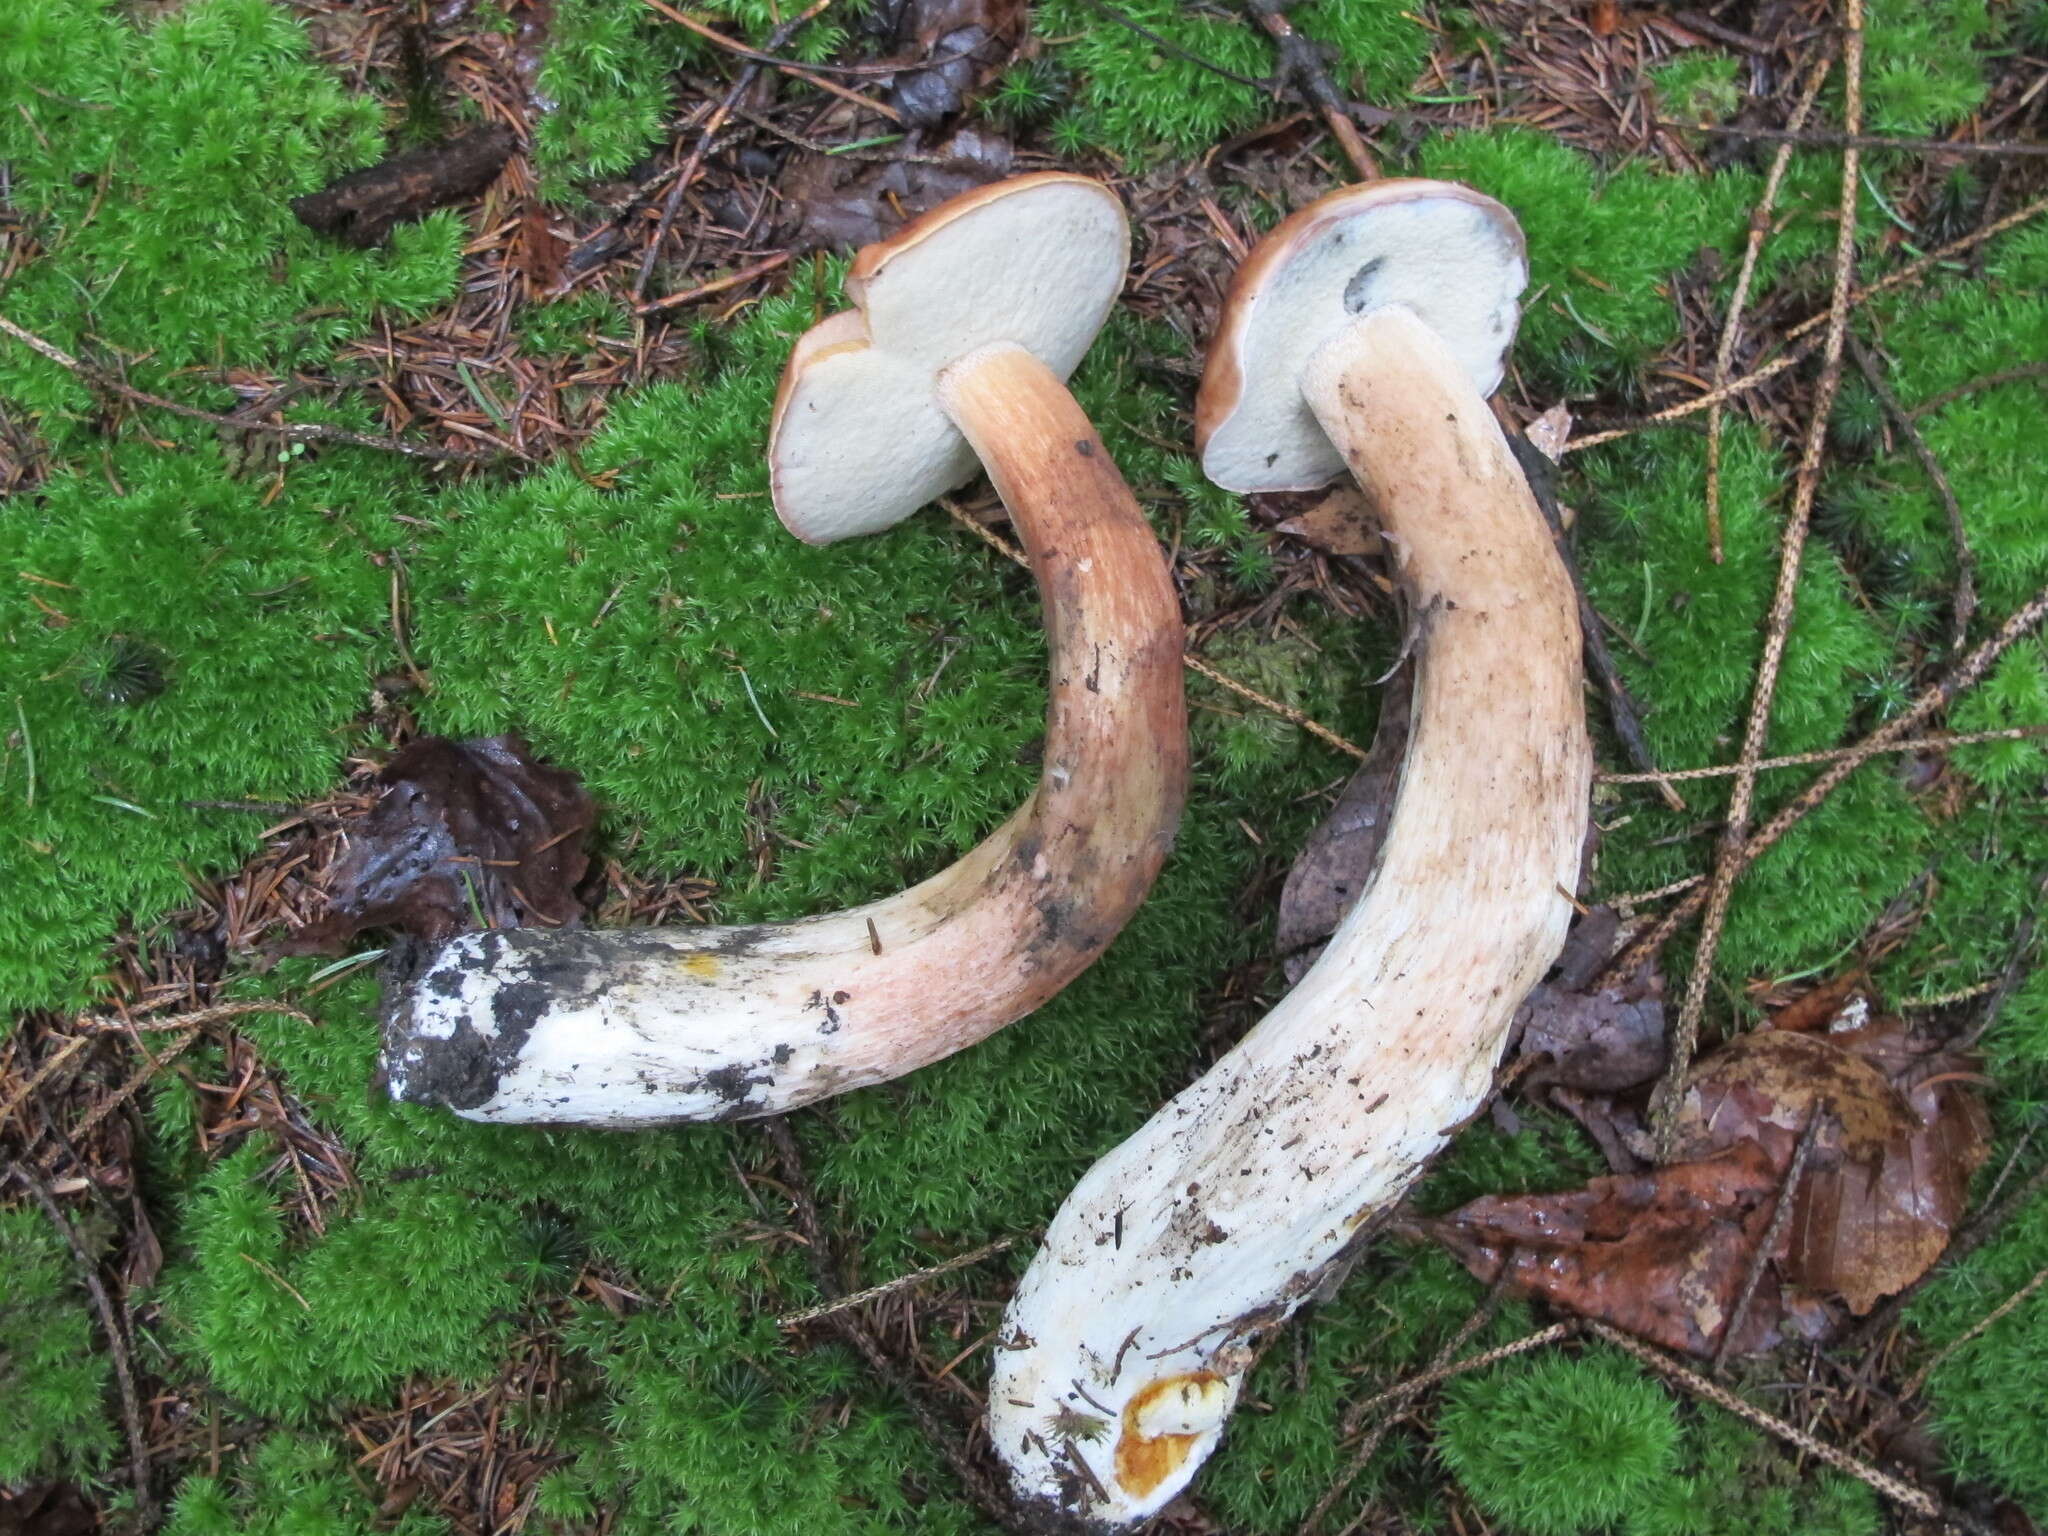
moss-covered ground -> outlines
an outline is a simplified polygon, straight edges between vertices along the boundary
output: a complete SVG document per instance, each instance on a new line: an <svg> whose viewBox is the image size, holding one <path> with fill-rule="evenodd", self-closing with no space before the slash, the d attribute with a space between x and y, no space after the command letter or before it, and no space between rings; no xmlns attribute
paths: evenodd
<svg viewBox="0 0 2048 1536"><path fill-rule="evenodd" d="M790 540L769 510L761 449L775 378L793 337L836 300L837 263L804 259L688 325L685 365L609 389L601 426L572 456L466 471L331 444L304 451L118 401L28 348L0 339L0 449L16 470L0 512L0 1002L21 1024L105 999L114 940L168 941L165 918L261 848L266 820L217 803L307 801L387 746L391 698L445 734L518 732L584 778L604 809L601 849L643 877L703 876L722 920L793 916L883 894L938 867L997 823L1034 782L1045 657L1029 582L936 512L881 537L820 550ZM981 1530L987 1526L895 1399L844 1345L773 1322L814 1295L759 1133L743 1125L620 1135L480 1128L371 1094L377 993L370 971L232 956L222 996L290 999L318 1020L249 1016L203 1039L138 1097L132 1167L165 1262L126 1296L154 1425L162 1516L177 1533ZM421 128L391 72L337 66L332 11L248 0L8 0L0 6L0 316L148 391L231 412L233 379L313 379L292 417L388 432L359 343L450 312L474 268L474 206L438 211L371 253L341 248L299 225L288 204ZM1043 1223L1070 1184L1284 985L1267 958L1276 883L1350 761L1292 726L1197 684L1195 797L1167 874L1110 955L1039 1015L943 1065L795 1120L817 1194L865 1283ZM1517 14L1312 0L1295 17L1333 50L1339 88L1381 108L1430 107L1380 136L1389 170L1470 180L1521 215L1535 267L1513 397L1616 419L1697 388L1699 313L1720 314L1762 184L1762 156L1601 152L1426 64L1505 55ZM1670 1533L1860 1534L1891 1518L1873 1495L1600 1350L1526 1358L1458 1383L1383 1447L1330 1528L1367 1507L1419 1530ZM1753 1018L1752 985L1838 968L1909 888L1926 910L1877 971L1895 999L1953 994L1999 975L2048 854L2042 747L2014 740L1862 771L1742 881L1719 957L1710 1029ZM1805 395L1729 419L1720 475L1726 559L1707 556L1704 435L1690 426L1642 433L1568 459L1559 488L1660 763L1728 761L1752 690ZM1186 413L1200 342L1170 306L1118 317L1076 387L1180 566L1190 616L1259 614L1211 643L1214 662L1354 739L1400 638L1289 579L1305 556L1194 472ZM1957 564L1936 491L1853 372L1837 413L1769 743L1777 753L1837 746L1901 707L1944 660ZM1066 163L1155 188L1221 142L1293 110L1182 55L1262 77L1272 46L1236 9L1121 0L1126 27L1089 0L1044 0L1025 48L967 113ZM1342 1407L1424 1364L1474 1309L1480 1289L1441 1254L1387 1242L1270 1357L1198 1494L1228 1531L1292 1531L1343 1464ZM133 1504L111 1365L72 1257L18 1183L0 1207L0 1485L69 1478L117 1513ZM541 207L586 230L603 187L660 152L729 61L636 3L556 0L537 67L530 171ZM2048 224L2026 224L1856 316L1906 405L2048 355ZM1965 515L1987 632L2048 579L2048 468L2038 379L1972 391L1919 421ZM1869 129L1916 136L1966 129L2048 45L2042 0L1870 0ZM1941 1476L2048 1511L2039 1382L2048 1371L2048 1292L1945 1358L1926 1394ZM490 1431L547 1449L545 1471L471 1519L395 1494L362 1424L435 1384L488 1389L545 1345L559 1378ZM1888 151L1868 156L1859 222L1868 277L2022 202L2037 172ZM1677 813L1640 788L1602 790L1598 894L1657 887L1704 869L1725 790L1705 782ZM1762 331L1825 303L1839 157L1796 153L1752 302ZM1475 1125L1431 1177L1422 1204L1563 1184L1599 1170L1593 1146L1564 1120L1530 1111L1519 1133ZM894 1313L895 1344L970 1410L986 1335L1029 1242ZM2048 1264L2048 1203L2038 1203L1913 1302L1903 1374ZM2024 978L1983 1043L1998 1166L2048 1107L2048 972ZM313 1225L274 1126L208 1135L220 1086L255 1061L353 1171ZM1743 54L1664 40L1630 91L1674 119L1727 118L1751 75ZM509 323L532 356L561 358L634 331L616 282L559 301L521 296ZM1947 717L1957 730L2048 723L2048 657L2029 639ZM1340 176L1313 145L1278 178L1214 170L1218 214L1255 230ZM789 45L807 61L873 56L872 18L847 0ZM719 22L759 43L779 20L769 0L743 0ZM511 33L527 14L484 1L458 27ZM1506 1341L1533 1321L1511 1304L1474 1341ZM1786 1363L1736 1376L1767 1405ZM87 1243L116 1243L101 1206L80 1207ZM1766 815L1805 778L1765 778Z"/></svg>

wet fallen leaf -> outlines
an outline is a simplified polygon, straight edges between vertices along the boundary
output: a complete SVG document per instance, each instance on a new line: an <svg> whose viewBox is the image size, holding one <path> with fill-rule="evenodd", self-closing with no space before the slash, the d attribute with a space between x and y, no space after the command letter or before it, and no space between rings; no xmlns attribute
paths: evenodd
<svg viewBox="0 0 2048 1536"><path fill-rule="evenodd" d="M376 778L383 791L373 808L351 830L346 850L326 875L329 913L291 935L281 947L285 953L338 953L364 928L393 928L431 943L479 926L572 925L582 914L573 890L588 867L583 841L594 819L594 806L573 773L539 764L517 736L458 741L437 737L419 738L400 751Z"/></svg>
<svg viewBox="0 0 2048 1536"><path fill-rule="evenodd" d="M895 160L875 168L835 157L813 156L798 159L781 187L784 201L799 212L789 242L797 252L824 247L857 247L888 237L912 217L958 194L1010 175L1014 151L1007 141L977 129L962 128L919 161Z"/></svg>
<svg viewBox="0 0 2048 1536"><path fill-rule="evenodd" d="M1491 1283L1506 1263L1511 1290L1601 1320L1664 1347L1696 1355L1712 1355L1739 1295L1750 1256L1767 1229L1781 1172L1759 1146L1745 1141L1715 1157L1644 1173L1594 1178L1584 1188L1551 1195L1481 1197L1443 1218L1419 1224L1481 1280ZM1773 1347L1790 1332L1811 1337L1825 1321L1821 1309L1803 1301L1788 1316L1774 1279L1768 1273L1745 1316L1736 1344L1742 1354Z"/></svg>
<svg viewBox="0 0 2048 1536"><path fill-rule="evenodd" d="M1413 669L1403 666L1391 677L1382 692L1379 727L1367 758L1342 791L1335 806L1309 836L1288 875L1279 904L1275 943L1290 985L1305 974L1369 882L1393 804L1407 742Z"/></svg>
<svg viewBox="0 0 2048 1536"><path fill-rule="evenodd" d="M891 78L887 100L908 127L929 127L962 110L985 75L1010 54L1022 30L1023 0L908 0L893 29L900 43L913 46L926 67L907 69Z"/></svg>
<svg viewBox="0 0 2048 1536"><path fill-rule="evenodd" d="M0 1485L0 1536L87 1536L101 1527L99 1510L77 1486L68 1483L44 1482L28 1484L13 1490Z"/></svg>
<svg viewBox="0 0 2048 1536"><path fill-rule="evenodd" d="M1363 555L1377 552L1381 546L1378 524L1363 493L1355 487L1341 487L1332 491L1307 510L1278 524L1279 531L1295 536L1324 553L1342 555Z"/></svg>
<svg viewBox="0 0 2048 1536"><path fill-rule="evenodd" d="M525 274L528 295L538 296L553 288L562 278L564 261L568 251L566 243L554 232L546 208L538 199L530 201L521 219L513 256L514 265Z"/></svg>
<svg viewBox="0 0 2048 1536"><path fill-rule="evenodd" d="M1817 1107L1826 1113L1807 1174L1798 1189L1791 1223L1779 1256L1787 1277L1813 1290L1840 1295L1858 1316L1919 1278L1942 1254L1967 1202L1969 1180L1986 1154L1989 1125L1972 1084L1971 1063L1915 1039L1900 1019L1883 1018L1821 1036L1770 1028L1737 1038L1696 1071L1679 1114L1680 1155L1743 1135L1761 1143L1782 1165Z"/></svg>
<svg viewBox="0 0 2048 1536"><path fill-rule="evenodd" d="M1944 1250L1965 1206L1970 1176L1984 1159L1988 1128L1970 1062L1916 1035L1899 1018L1876 1016L1866 984L1855 978L1825 984L1787 1006L1780 1016L1800 1029L1767 1027L1735 1038L1700 1062L1689 1078L1677 1118L1673 1162L1659 1169L1592 1181L1581 1191L1479 1200L1426 1227L1476 1274L1489 1280L1505 1259L1515 1288L1693 1354L1714 1354L1809 1124L1816 1126L1807 1163L1734 1345L1735 1354L1769 1348L1777 1337L1818 1337L1841 1302L1857 1315L1919 1278ZM1625 1156L1644 1146L1628 1102L1564 1088L1553 1095L1599 1135L1600 1116Z"/></svg>
<svg viewBox="0 0 2048 1536"><path fill-rule="evenodd" d="M1620 919L1611 908L1595 908L1575 921L1553 973L1531 993L1518 1012L1519 1055L1542 1058L1522 1080L1526 1090L1555 1085L1584 1092L1614 1093L1650 1082L1663 1072L1667 1051L1662 977L1652 959L1627 977L1604 975L1606 962L1618 946Z"/></svg>

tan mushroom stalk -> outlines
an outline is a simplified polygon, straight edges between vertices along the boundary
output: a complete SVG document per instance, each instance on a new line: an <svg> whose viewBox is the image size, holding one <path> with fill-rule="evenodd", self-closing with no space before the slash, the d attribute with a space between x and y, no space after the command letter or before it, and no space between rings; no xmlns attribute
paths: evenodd
<svg viewBox="0 0 2048 1536"><path fill-rule="evenodd" d="M1048 174L995 185L951 202L858 256L847 286L858 308L829 318L796 344L777 404L771 446L775 507L791 530L815 543L882 529L986 467L1030 553L1046 617L1052 676L1042 779L1030 801L959 862L902 894L853 910L766 926L486 932L457 939L434 955L386 1032L386 1069L393 1094L483 1120L615 1126L770 1115L906 1073L969 1045L1043 1004L1097 958L1142 901L1171 845L1184 799L1187 769L1180 616L1161 550L1098 436L1063 384L1110 310L1128 262L1128 231L1120 203L1097 182Z"/></svg>
<svg viewBox="0 0 2048 1536"><path fill-rule="evenodd" d="M1342 192L1283 222L1247 263L1232 290L1201 393L1197 420L1207 474L1234 489L1313 485L1348 467L1376 509L1416 634L1411 734L1391 819L1369 884L1310 972L1237 1047L1088 1172L1060 1210L1010 1306L988 1390L991 1437L1023 1497L1107 1526L1138 1520L1168 1503L1215 1447L1248 1369L1268 1340L1485 1098L1514 1009L1561 949L1588 813L1590 777L1574 593L1545 523L1483 395L1497 381L1524 276L1519 235L1507 210L1460 187L1398 182Z"/></svg>

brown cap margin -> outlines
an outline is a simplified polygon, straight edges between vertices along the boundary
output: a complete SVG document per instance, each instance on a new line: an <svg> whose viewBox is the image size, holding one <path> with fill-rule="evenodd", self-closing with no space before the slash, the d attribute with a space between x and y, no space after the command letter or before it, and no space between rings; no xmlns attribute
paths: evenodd
<svg viewBox="0 0 2048 1536"><path fill-rule="evenodd" d="M1495 216L1510 233L1526 266L1526 243L1518 222L1500 201L1458 183L1419 178L1398 178L1341 188L1294 212L1265 236L1238 269L1226 293L1195 402L1195 452L1199 461L1212 434L1238 406L1245 384L1242 360L1244 339L1260 288L1324 228L1381 206L1430 198L1448 198L1468 202Z"/></svg>

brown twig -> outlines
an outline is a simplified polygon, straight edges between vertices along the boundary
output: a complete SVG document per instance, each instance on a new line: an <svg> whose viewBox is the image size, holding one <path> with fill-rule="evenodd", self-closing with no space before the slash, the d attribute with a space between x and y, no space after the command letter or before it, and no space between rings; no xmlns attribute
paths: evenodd
<svg viewBox="0 0 2048 1536"><path fill-rule="evenodd" d="M1390 1412L1378 1418L1350 1460L1297 1528L1297 1536L1315 1536L1331 1509L1363 1471L1398 1414ZM1466 1319L1430 1360L1420 1377L1426 1377L1444 1368L1494 1314L1505 1291L1511 1265L1503 1261L1494 1281ZM1342 1417L1342 1432L1347 1436L1355 1434L1369 1411L1381 1402L1397 1410L1423 1390L1423 1385L1404 1383L1348 1409Z"/></svg>
<svg viewBox="0 0 2048 1536"><path fill-rule="evenodd" d="M1576 1323L1563 1321L1501 1346L1446 1364L1441 1356L1423 1371L1357 1404L1347 1415L1359 1422L1368 1414L1381 1409L1395 1410L1428 1388L1459 1375L1486 1368L1501 1361L1559 1341L1576 1331ZM1330 1510L1364 1468L1392 1420L1391 1411L1368 1430L1367 1439L1299 1527L1296 1536L1313 1536Z"/></svg>
<svg viewBox="0 0 2048 1536"><path fill-rule="evenodd" d="M1714 390L1724 386L1740 332L1742 316L1777 197L1790 162L1792 148L1788 143L1775 154L1761 197L1751 215L1747 243L1718 344L1711 381ZM1709 407L1706 480L1706 518L1710 557L1717 566L1723 562L1723 535L1720 504L1720 467L1722 432L1722 405L1718 402ZM1832 53L1825 53L1816 63L1788 121L1791 129L1798 130L1804 123L1834 62Z"/></svg>
<svg viewBox="0 0 2048 1536"><path fill-rule="evenodd" d="M2044 902L2048 902L2048 869L2036 878L2034 898L2014 935L2008 959L1973 1025L1949 1047L1960 1052L1972 1049L1995 1024L2004 1006L2025 976L2034 946L2035 936Z"/></svg>
<svg viewBox="0 0 2048 1536"><path fill-rule="evenodd" d="M1318 112L1362 181L1375 181L1381 176L1378 163L1349 114L1346 102L1333 85L1316 42L1297 31L1284 14L1288 0L1246 0L1247 8L1276 43L1280 59L1275 82L1295 81L1307 102Z"/></svg>
<svg viewBox="0 0 2048 1536"><path fill-rule="evenodd" d="M1797 343L1773 361L1736 380L1622 426L1571 439L1561 451L1576 452L1625 438L1649 427L1677 421L1764 384L1811 355L1814 345L1806 339L1831 320L1832 307L1793 326L1786 334L1786 341ZM1850 295L1849 304L1852 309L1895 289L1916 282L1930 270L2048 211L2047 194L1931 252L1927 253L1866 287L1859 287Z"/></svg>
<svg viewBox="0 0 2048 1536"><path fill-rule="evenodd" d="M1848 345L1863 377L1921 465L1943 507L1949 526L1957 571L1950 640L1951 652L1960 652L1966 642L1968 625L1977 605L1975 581L1976 564L1958 498L1941 466L1912 418L1888 386L1875 357L1859 338L1849 336Z"/></svg>
<svg viewBox="0 0 2048 1536"><path fill-rule="evenodd" d="M2048 724L1963 733L1945 733L1894 742L1878 750L1882 754L1944 751L1994 741L2019 740L2048 735ZM1619 774L1601 772L1595 774L1595 783L1617 785L1654 783L1659 780L1690 781L1732 776L1742 770L1739 765L1731 764L1668 772ZM1779 756L1757 761L1752 767L1762 771L1835 762L1864 750L1859 746Z"/></svg>
<svg viewBox="0 0 2048 1536"><path fill-rule="evenodd" d="M862 1306L946 1274L968 1267L1008 1250L1024 1239L1017 1236L1006 1236L939 1263L793 1313L777 1317L777 1326L787 1330Z"/></svg>
<svg viewBox="0 0 2048 1536"><path fill-rule="evenodd" d="M791 259L792 251L782 251L744 267L724 277L701 283L640 306L636 312L642 316L655 314L709 297L742 285L784 265Z"/></svg>
<svg viewBox="0 0 2048 1536"><path fill-rule="evenodd" d="M1588 1319L1583 1322L1584 1330L1623 1351L1692 1396L1715 1405L1863 1483L1895 1503L1931 1519L1958 1520L1957 1513L1946 1508L1933 1494L1903 1479L1877 1469L1799 1428L1758 1408L1654 1348L1606 1324Z"/></svg>
<svg viewBox="0 0 2048 1536"><path fill-rule="evenodd" d="M766 62L785 67L771 56L812 19L830 5L833 0L815 0L811 6L778 26L770 36L761 59L748 55L724 96L704 123L689 156L670 185L652 240L646 248L632 288L632 299L637 306L643 299L657 258L672 226L683 196L694 181L714 139ZM655 9L695 31L711 32L657 0L647 0ZM714 33L723 42L731 42Z"/></svg>
<svg viewBox="0 0 2048 1536"><path fill-rule="evenodd" d="M1630 761L1646 775L1658 775L1658 764L1650 749L1637 707L1606 640L1604 626L1585 589L1574 551L1566 532L1561 508L1552 487L1553 462L1529 441L1523 431L1514 429L1497 406L1503 431L1552 534L1553 541L1572 585L1577 603L1587 663L1608 705L1609 720ZM1671 810L1684 812L1687 803L1667 779L1660 776L1645 782L1655 782L1658 793Z"/></svg>
<svg viewBox="0 0 2048 1536"><path fill-rule="evenodd" d="M2004 385L2048 376L2048 359L1988 373L1940 393L1910 408L1908 414L1915 420L1938 411L1960 399L1974 393Z"/></svg>
<svg viewBox="0 0 2048 1536"><path fill-rule="evenodd" d="M958 1434L937 1415L899 1364L888 1353L870 1329L850 1310L819 1313L861 1355L871 1369L894 1390L927 1439L952 1470L971 1500L993 1521L1020 1536L1037 1536L1003 1492L970 1457ZM780 1163L815 1286L828 1301L836 1301L842 1293L832 1241L821 1219L796 1142L784 1116L771 1116L758 1121Z"/></svg>
<svg viewBox="0 0 2048 1536"><path fill-rule="evenodd" d="M1750 1308L1766 1267L1786 1229L1795 1208L1798 1187L1828 1112L1825 1106L1816 1101L1779 1186L1771 1218L1754 1251L1712 1359L1712 1370L1719 1376Z"/></svg>
<svg viewBox="0 0 2048 1536"><path fill-rule="evenodd" d="M1902 1403L1910 1400L1920 1392L1937 1369L1964 1346L1987 1331L2048 1282L2048 1266L2044 1266L2012 1294L1963 1333L1942 1348L1919 1369L1899 1390L1898 1399Z"/></svg>
<svg viewBox="0 0 2048 1536"><path fill-rule="evenodd" d="M1183 46L1135 21L1106 0L1085 0L1089 6L1107 19L1155 45L1164 53L1236 83L1263 90L1269 88L1272 82L1242 75L1189 50Z"/></svg>
<svg viewBox="0 0 2048 1536"><path fill-rule="evenodd" d="M1906 152L1921 155L1957 154L1969 156L2048 157L2048 144L2014 141L1965 141L1907 137L1875 136L1829 130L1800 131L1796 128L1778 129L1732 124L1717 124L1659 120L1657 127L1798 147Z"/></svg>
<svg viewBox="0 0 2048 1536"><path fill-rule="evenodd" d="M1796 824L1826 800L1856 768L1905 739L1927 717L1977 683L1999 656L2048 616L2048 588L2043 588L1943 677L1923 691L1908 709L1879 727L1834 762L1798 796L1782 808L1747 840L1741 852L1739 873L1777 843ZM1704 906L1704 893L1696 892L1670 910L1661 920L1608 962L1607 973L1628 974L1667 942L1679 927Z"/></svg>
<svg viewBox="0 0 2048 1536"><path fill-rule="evenodd" d="M130 1469L136 1498L138 1525L146 1529L152 1521L153 1501L150 1486L150 1466L128 1341L97 1267L47 1184L24 1162L10 1163L10 1172L21 1180L69 1249L100 1318L105 1333L121 1399L123 1420L129 1447Z"/></svg>
<svg viewBox="0 0 2048 1536"><path fill-rule="evenodd" d="M0 331L84 380L92 387L140 404L233 430L273 436L292 442L324 441L365 448L433 462L477 464L499 461L506 453L449 449L358 433L318 423L268 423L241 416L219 414L183 404L135 388L0 316Z"/></svg>
<svg viewBox="0 0 2048 1536"><path fill-rule="evenodd" d="M1702 929L1672 1037L1669 1063L1651 1098L1651 1115L1661 1155L1669 1155L1680 1091L1694 1055L1708 987L1735 882L1746 863L1741 857L1748 833L1757 773L1772 716L1776 685L1789 635L1805 545L1827 441L1827 429L1839 385L1856 249L1860 167L1859 152L1853 145L1843 152L1834 277L1821 372L1782 542L1778 579L1766 623L1764 646L1738 761L1743 770L1736 775L1712 877L1707 885ZM1846 0L1842 51L1845 75L1844 119L1852 135L1861 128L1863 0Z"/></svg>

